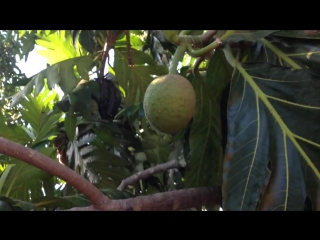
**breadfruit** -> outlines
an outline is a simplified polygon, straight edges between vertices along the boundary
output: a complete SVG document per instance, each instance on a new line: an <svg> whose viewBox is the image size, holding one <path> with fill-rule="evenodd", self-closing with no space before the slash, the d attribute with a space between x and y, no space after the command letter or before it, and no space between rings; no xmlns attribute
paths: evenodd
<svg viewBox="0 0 320 240"><path fill-rule="evenodd" d="M157 78L151 82L147 89L144 97L143 106L146 118L153 127L164 133L172 134L176 133L186 127L194 115L196 107L196 96L193 87L189 81L180 75L169 74Z"/></svg>

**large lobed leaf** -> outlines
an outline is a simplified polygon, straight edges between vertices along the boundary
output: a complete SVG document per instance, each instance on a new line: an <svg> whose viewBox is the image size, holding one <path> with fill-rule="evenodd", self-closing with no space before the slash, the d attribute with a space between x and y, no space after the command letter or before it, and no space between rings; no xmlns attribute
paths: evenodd
<svg viewBox="0 0 320 240"><path fill-rule="evenodd" d="M224 165L223 186L223 210L303 210L307 196L311 199L313 210L320 210L319 178L320 130L319 120L320 116L320 79L305 70L293 71L289 68L261 63L248 63L243 66L262 92L255 90L247 83L238 71L232 80L230 94L228 114L228 141ZM270 113L270 107L266 107L265 102L260 101L261 97L266 97L274 109ZM279 118L275 119L276 114Z"/></svg>
<svg viewBox="0 0 320 240"><path fill-rule="evenodd" d="M70 59L60 62L48 67L44 70L34 76L30 82L25 86L23 90L16 94L12 97L11 106L15 106L23 100L26 95L30 94L33 90L33 86L35 86L35 96L37 96L43 88L45 84L44 80L46 79L49 89L51 89L56 85L60 86L64 93L68 93L74 89L77 85L80 79L89 79L88 74L89 70L93 67L93 61L92 57L88 56L83 56ZM76 66L77 71L73 70Z"/></svg>
<svg viewBox="0 0 320 240"><path fill-rule="evenodd" d="M167 68L163 66L155 65L153 60L151 56L147 54L132 48L131 51L131 55L134 66L132 67L129 66L127 48L123 47L115 48L115 55L114 68L116 76L120 86L124 89L126 96L125 103L126 107L132 106L137 99L137 102L142 102L146 89L155 76L160 76L164 75L168 73Z"/></svg>
<svg viewBox="0 0 320 240"><path fill-rule="evenodd" d="M82 55L81 54L75 50L69 30L60 30L58 31L48 35L43 34L39 34L36 36L40 39L35 40L37 44L38 45L47 49L37 51L39 54L47 58L50 65L72 58L78 57Z"/></svg>

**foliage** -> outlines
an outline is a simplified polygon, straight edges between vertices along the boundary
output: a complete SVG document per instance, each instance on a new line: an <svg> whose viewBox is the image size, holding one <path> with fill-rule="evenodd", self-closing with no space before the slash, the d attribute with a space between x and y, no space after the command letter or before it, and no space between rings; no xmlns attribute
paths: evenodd
<svg viewBox="0 0 320 240"><path fill-rule="evenodd" d="M225 210L320 210L320 164L318 156L320 152L319 122L320 112L319 36L316 30L218 30L176 30L170 31L150 30L21 30L17 31L0 31L0 66L0 136L34 149L56 161L60 161L86 178L112 199L122 199L179 189L206 186L211 187L222 186L222 202L218 205ZM51 210L90 206L89 200L62 180L16 159L0 155L0 210ZM170 135L161 133L151 127L145 117L143 107L144 93L152 80L163 75L176 72L185 77L191 82L196 94L196 112L188 126L176 134ZM26 59L35 44L44 47L39 53L48 59L48 67L29 79L17 69L15 56ZM122 191L116 189L122 180L142 170L171 160L184 161L186 168L168 170L139 181ZM110 49L114 50L114 64L110 64ZM55 90L56 86L60 87L65 96L59 96ZM218 206L205 206L212 211Z"/></svg>

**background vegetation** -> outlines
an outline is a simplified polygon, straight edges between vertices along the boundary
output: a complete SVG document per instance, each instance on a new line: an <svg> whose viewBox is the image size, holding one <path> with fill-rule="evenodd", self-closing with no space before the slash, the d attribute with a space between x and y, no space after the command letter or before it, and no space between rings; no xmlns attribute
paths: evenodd
<svg viewBox="0 0 320 240"><path fill-rule="evenodd" d="M100 210L220 210L306 210L320 210L320 161L320 95L319 48L320 34L316 30L72 30L7 30L0 33L0 209L9 211ZM169 73L182 75L192 83L197 97L196 114L186 128L174 135L162 133L151 127L145 117L142 103L146 89L152 80ZM48 65L46 69L29 78L17 67L17 58L25 61L35 45L43 47L38 53L47 58ZM114 64L110 66L110 50L114 51ZM60 96L56 90L57 85L65 95Z"/></svg>

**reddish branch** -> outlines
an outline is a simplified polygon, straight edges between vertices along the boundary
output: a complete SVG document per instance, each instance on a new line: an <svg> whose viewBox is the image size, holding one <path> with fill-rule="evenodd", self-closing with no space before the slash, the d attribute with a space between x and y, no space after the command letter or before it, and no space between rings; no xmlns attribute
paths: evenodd
<svg viewBox="0 0 320 240"><path fill-rule="evenodd" d="M145 179L149 177L154 174L167 171L167 170L175 168L179 168L184 167L180 162L173 160L168 162L167 162L147 169L139 172L123 180L122 182L117 189L121 191L122 191L129 185L131 185L138 181L142 179Z"/></svg>
<svg viewBox="0 0 320 240"><path fill-rule="evenodd" d="M220 188L209 188L203 187L201 188L187 189L156 194L147 196L138 197L122 200L111 200L107 197L98 189L85 179L74 171L46 156L32 149L23 146L19 144L0 137L0 153L16 158L45 171L62 179L77 189L87 197L91 201L92 206L81 208L75 208L71 210L82 210L91 211L95 210L112 211L130 211L146 211L150 210L159 211L172 211L182 210L194 207L199 207L210 204L221 204L221 192Z"/></svg>
<svg viewBox="0 0 320 240"><path fill-rule="evenodd" d="M194 207L199 208L210 205L221 204L221 192L220 188L212 188L203 187L199 188L193 188L174 191L161 193L145 196L141 196L133 198L121 200L112 200L105 206L103 210L108 211L177 211L182 210L189 209ZM90 211L95 210L91 207L87 207L85 208L73 208L68 211Z"/></svg>
<svg viewBox="0 0 320 240"><path fill-rule="evenodd" d="M99 189L94 186L88 181L74 171L65 166L42 154L32 149L23 146L17 143L11 141L4 138L0 137L0 153L16 158L34 166L43 170L64 180L84 194L91 202L95 207L95 208L99 209L101 205L106 204L109 200Z"/></svg>
<svg viewBox="0 0 320 240"><path fill-rule="evenodd" d="M117 30L119 31L112 30L108 30L107 33L107 40L104 46L102 57L102 66L100 70L100 76L99 74L100 79L103 79L104 75L104 71L106 62L106 59L109 58L109 50L113 48L116 41L123 32L123 30Z"/></svg>
<svg viewBox="0 0 320 240"><path fill-rule="evenodd" d="M204 56L198 57L195 62L192 70L192 73L195 74L196 70L197 72L200 65L203 61L205 58L205 54Z"/></svg>

